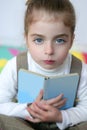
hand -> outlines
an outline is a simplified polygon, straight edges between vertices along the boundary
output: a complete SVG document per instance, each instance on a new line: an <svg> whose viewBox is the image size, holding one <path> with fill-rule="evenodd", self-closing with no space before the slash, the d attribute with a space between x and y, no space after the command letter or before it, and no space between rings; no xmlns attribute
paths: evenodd
<svg viewBox="0 0 87 130"><path fill-rule="evenodd" d="M66 101L66 98L63 98L63 94L61 94L58 96L54 98L48 100L44 100L42 99L43 95L43 90L41 90L35 101L38 102L42 101L47 103L46 104L52 105L53 106L59 109L60 108L65 105ZM32 108L32 105L31 106Z"/></svg>
<svg viewBox="0 0 87 130"><path fill-rule="evenodd" d="M57 109L63 106L65 104L66 100L67 99L62 99L63 95L64 94L62 94L55 98L47 100L42 100L43 94L43 90L41 90L38 96L35 101L36 102L33 102L28 108L27 106L27 111L30 113L33 118L27 117L27 121L28 120L32 122L42 122L44 121L49 122L54 121L52 122L58 121L58 122L62 121L62 119L61 112Z"/></svg>
<svg viewBox="0 0 87 130"><path fill-rule="evenodd" d="M60 108L65 105L65 104L67 100L67 99L62 97L65 95L61 94L58 96L54 98L48 100L44 100L42 99L43 95L43 90L41 90L38 96L35 101L38 102L42 101L45 102L47 102L45 103L53 106L59 109Z"/></svg>
<svg viewBox="0 0 87 130"><path fill-rule="evenodd" d="M34 102L32 105L32 107L27 107L28 112L32 115L33 118L27 117L25 118L28 120L35 123L42 122L62 122L62 116L60 111L56 108L48 104L45 104L47 103L43 101L41 102Z"/></svg>
<svg viewBox="0 0 87 130"><path fill-rule="evenodd" d="M35 101L36 102L40 102L42 100L43 94L43 90L41 90ZM29 112L28 109L29 108L34 109L34 104L33 106L34 103L35 102L31 103L28 103L27 106L27 111ZM31 113L29 113L29 114L30 114ZM32 115L31 114L31 116L32 116Z"/></svg>
<svg viewBox="0 0 87 130"><path fill-rule="evenodd" d="M60 108L65 105L66 101L66 98L63 98L63 94L60 94L60 95L54 98L47 100L46 103L55 107L59 109Z"/></svg>

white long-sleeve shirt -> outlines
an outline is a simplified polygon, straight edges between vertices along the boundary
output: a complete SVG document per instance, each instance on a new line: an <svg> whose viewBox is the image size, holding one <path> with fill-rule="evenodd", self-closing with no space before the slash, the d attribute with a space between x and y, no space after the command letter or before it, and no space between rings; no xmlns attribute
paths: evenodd
<svg viewBox="0 0 87 130"><path fill-rule="evenodd" d="M6 115L20 117L25 119L26 116L29 116L29 114L26 109L27 104L26 103L24 104L16 103L12 102L12 100L16 95L17 97L17 70L16 61L16 57L15 57L8 61L8 62L0 75L0 114L4 114ZM69 126L72 126L78 123L85 121L87 121L87 65L83 63L82 65L82 69L80 82L78 91L77 95L79 99L79 102L77 106L75 107L70 108L70 109L60 111L62 112L63 123L58 123L57 121L57 126L62 130L63 130ZM55 69L51 70L46 70L44 69L40 66L34 61L29 53L28 54L28 69L35 72L43 74L47 76L53 76L57 75L68 74L70 71L71 63L72 59L70 53L67 57L63 64L59 67Z"/></svg>

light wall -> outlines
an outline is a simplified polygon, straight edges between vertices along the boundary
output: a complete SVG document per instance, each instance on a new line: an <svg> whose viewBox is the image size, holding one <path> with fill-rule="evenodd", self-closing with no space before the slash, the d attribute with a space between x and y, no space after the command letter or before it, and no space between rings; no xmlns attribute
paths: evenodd
<svg viewBox="0 0 87 130"><path fill-rule="evenodd" d="M26 7L25 6L25 1L27 0L0 0L0 44L12 45L16 46L14 45L23 45L24 43L24 29L23 25L24 13ZM80 44L87 44L87 15L86 11L87 13L87 0L71 0L75 7L77 16L77 24L75 34L76 35L75 39L75 43Z"/></svg>
<svg viewBox="0 0 87 130"><path fill-rule="evenodd" d="M75 42L78 44L82 44L80 45L85 44L87 45L87 0L71 0L74 6L76 11L77 21L76 29L75 33L76 37L75 38Z"/></svg>
<svg viewBox="0 0 87 130"><path fill-rule="evenodd" d="M25 5L25 1L27 0L0 0L0 44L5 44L9 45L9 44L14 46L17 45L19 46L20 45L24 43L24 34L23 23L24 17Z"/></svg>

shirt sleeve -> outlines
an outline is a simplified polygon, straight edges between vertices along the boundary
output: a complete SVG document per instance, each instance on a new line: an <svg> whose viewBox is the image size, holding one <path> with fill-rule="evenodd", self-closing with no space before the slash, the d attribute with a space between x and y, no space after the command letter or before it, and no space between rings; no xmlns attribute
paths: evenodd
<svg viewBox="0 0 87 130"><path fill-rule="evenodd" d="M87 65L83 63L82 65L82 69L80 81L78 91L77 96L79 100L78 104L74 107L70 108L66 110L61 111L62 113L62 119L63 119L62 123L57 123L57 126L62 130L63 130L68 127L71 126L73 126L77 124L82 122L87 121L87 78L86 80L87 76Z"/></svg>
<svg viewBox="0 0 87 130"><path fill-rule="evenodd" d="M6 66L5 67L1 73L0 76L0 114L3 114L11 116L15 116L19 117L24 118L27 116L29 116L29 114L26 109L27 105L28 104L21 104L12 102L13 98L17 96L17 78L16 63L16 57L13 58L7 62Z"/></svg>

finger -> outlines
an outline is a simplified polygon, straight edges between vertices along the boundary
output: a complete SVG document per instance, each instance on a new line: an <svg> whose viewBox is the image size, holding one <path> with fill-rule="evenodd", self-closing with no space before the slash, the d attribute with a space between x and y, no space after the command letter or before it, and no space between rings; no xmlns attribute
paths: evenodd
<svg viewBox="0 0 87 130"><path fill-rule="evenodd" d="M41 120L37 118L26 117L25 119L29 121L34 123L38 123L42 121Z"/></svg>
<svg viewBox="0 0 87 130"><path fill-rule="evenodd" d="M57 103L53 104L54 107L59 108L60 108L65 105L65 104L67 100L68 99L64 99L62 100Z"/></svg>
<svg viewBox="0 0 87 130"><path fill-rule="evenodd" d="M57 118L56 116L59 112L60 111L56 108L50 105L46 104L42 104L41 106L40 104L40 108L42 108L43 112L40 111L38 117L40 120L44 122L53 121L55 120L56 122ZM40 112L41 112L41 113L40 114Z"/></svg>
<svg viewBox="0 0 87 130"><path fill-rule="evenodd" d="M26 108L29 113L31 116L32 117L36 116L35 115L35 113L33 109L29 107L27 108Z"/></svg>
<svg viewBox="0 0 87 130"><path fill-rule="evenodd" d="M53 120L53 116L54 116L55 119L55 116L54 115L56 114L54 114L55 112L54 112L55 110L56 109L56 111L59 111L55 108L54 107L47 104L42 104L42 103L36 103L37 104L37 107L35 106L36 108L35 108L35 111L32 112L32 111L30 112L32 116L34 116L34 119L31 119L33 122L41 121L42 122L42 121L49 121L49 120ZM33 114L35 114L33 115ZM58 113L58 112L57 112ZM53 116L52 115L53 115Z"/></svg>
<svg viewBox="0 0 87 130"><path fill-rule="evenodd" d="M63 101L63 96L65 95L61 94L60 95L54 98L47 100L47 104L52 105L61 101L62 99Z"/></svg>
<svg viewBox="0 0 87 130"><path fill-rule="evenodd" d="M38 104L36 101L36 104L40 110L39 113L43 114L41 113L44 111L49 111L53 106L50 105L42 102L38 102Z"/></svg>
<svg viewBox="0 0 87 130"><path fill-rule="evenodd" d="M44 89L40 90L40 92L35 101L39 102L42 98L43 96L43 90Z"/></svg>
<svg viewBox="0 0 87 130"><path fill-rule="evenodd" d="M34 101L32 109L31 107L27 108L28 111L32 117L36 118L40 118L42 116L43 110L39 107L38 106Z"/></svg>

